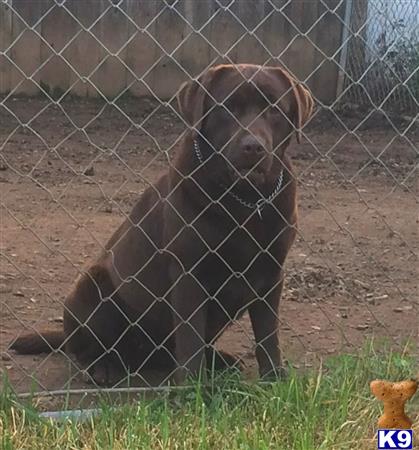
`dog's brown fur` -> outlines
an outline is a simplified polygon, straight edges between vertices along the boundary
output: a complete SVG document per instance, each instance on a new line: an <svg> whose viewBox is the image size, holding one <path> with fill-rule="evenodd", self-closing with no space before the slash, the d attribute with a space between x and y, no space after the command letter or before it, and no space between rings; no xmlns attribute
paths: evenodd
<svg viewBox="0 0 419 450"><path fill-rule="evenodd" d="M127 219L113 235L98 259L78 281L65 303L63 332L50 331L19 337L10 347L21 353L38 353L64 346L66 352L74 354L81 365L87 368L97 382L110 383L113 373L125 367L134 370L144 367L177 367L177 379L182 382L187 372L197 374L206 358L221 366L221 355L212 351L212 345L230 322L248 309L257 343L256 354L261 376L281 373L282 368L277 333L277 313L282 287L282 267L295 236L297 220L296 185L290 161L284 153L295 129L299 130L310 117L313 104L310 93L285 71L279 68L244 65L221 65L208 70L198 80L184 84L178 95L179 110L189 128L175 163L155 184L144 192ZM260 212L246 207L226 192L230 189L248 202L256 202L262 196L269 197L283 168L283 190ZM194 151L193 139L199 142L204 164L200 163ZM229 364L234 360L223 354Z"/></svg>

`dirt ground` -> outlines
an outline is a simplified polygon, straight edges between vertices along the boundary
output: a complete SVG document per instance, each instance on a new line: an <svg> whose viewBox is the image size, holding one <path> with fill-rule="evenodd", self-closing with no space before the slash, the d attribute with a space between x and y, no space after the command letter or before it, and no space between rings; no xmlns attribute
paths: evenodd
<svg viewBox="0 0 419 450"><path fill-rule="evenodd" d="M0 109L0 182L1 194L0 363L17 391L26 393L33 385L33 378L37 380L37 389L86 388L86 384L63 355L20 356L6 350L14 337L26 330L62 326L62 303L78 273L92 261L146 186L164 170L175 150L184 127L171 110L150 100L124 99L114 106L97 101L67 100L61 108L40 99L8 99ZM418 302L417 267L418 231L417 187L414 170L417 162L418 129L405 122L390 123L384 118L375 116L361 125L359 116L317 114L307 131L307 137L301 145L294 144L289 148L299 175L300 233L288 259L286 285L280 310L280 335L284 356L298 368L314 365L323 357L344 352L356 353L371 336L399 350L409 337L417 341ZM218 344L243 358L250 376L255 374L254 344L248 317L230 327Z"/></svg>

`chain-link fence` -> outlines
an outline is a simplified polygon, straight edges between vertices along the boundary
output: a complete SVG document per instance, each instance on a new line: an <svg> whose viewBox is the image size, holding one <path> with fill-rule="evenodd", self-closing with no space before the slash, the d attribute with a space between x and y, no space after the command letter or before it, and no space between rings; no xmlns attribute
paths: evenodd
<svg viewBox="0 0 419 450"><path fill-rule="evenodd" d="M346 95L343 100L363 109L374 109L383 110L390 114L404 114L413 117L417 114L419 94L419 74L418 70L419 44L418 24L419 20L419 9L416 2L389 2L385 0L372 0L368 2L353 2L351 15L352 21L350 25L352 37L348 44L348 65L346 81Z"/></svg>
<svg viewBox="0 0 419 450"><path fill-rule="evenodd" d="M400 350L417 337L417 203L415 179L417 160L417 53L404 58L400 67L396 47L409 51L417 25L415 2L392 2L393 8L380 8L376 1L151 1L8 1L0 2L1 80L0 141L2 201L1 349L2 368L19 393L34 389L51 392L85 392L102 384L116 389L156 387L200 368L203 360L209 368L241 367L246 376L280 375L287 363L281 363L278 340L285 359L297 369L314 366L322 358L346 352L356 353L370 340ZM386 9L410 20L387 31L379 29ZM298 228L294 194L298 183ZM292 135L302 135L299 145Z"/></svg>

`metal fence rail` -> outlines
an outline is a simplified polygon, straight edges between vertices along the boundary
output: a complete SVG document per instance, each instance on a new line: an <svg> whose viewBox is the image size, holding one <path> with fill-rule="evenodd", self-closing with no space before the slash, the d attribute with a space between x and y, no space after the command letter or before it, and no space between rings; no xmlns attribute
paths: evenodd
<svg viewBox="0 0 419 450"><path fill-rule="evenodd" d="M297 238L285 276L284 307L278 315L279 329L285 343L285 355L297 367L312 366L317 358L346 351L356 352L375 334L400 350L408 339L418 337L414 325L419 310L412 275L417 257L417 235L413 221L416 193L418 97L419 93L418 20L419 9L414 0L401 2L312 0L304 2L278 1L244 2L235 0L202 2L200 8L192 1L149 1L142 11L138 1L100 1L94 13L69 0L29 2L8 0L0 2L0 93L0 166L5 188L1 201L4 229L1 256L4 272L0 294L2 367L20 392L27 392L34 377L38 391L57 393L87 391L80 375L88 373L61 350L32 359L7 350L12 337L45 326L62 327L63 289L73 285L66 273L85 274L86 252L89 260L96 250L111 251L103 244L122 219L109 219L116 212L126 219L139 191L154 185L156 168L173 167L173 153L180 145L189 124L175 102L181 81L195 80L215 63L260 63L260 71L279 64L311 88L316 105L312 119L300 131L303 137L302 151L294 148L302 210ZM255 346L249 319L231 319L233 326L221 338L222 348L238 349L239 356L252 364ZM143 387L162 386L172 378L174 370L150 378L135 370ZM242 278L257 299L261 297L250 281L230 267L231 275L219 287L220 291L233 278ZM106 293L104 297L131 326L139 326ZM199 238L198 217L180 219ZM48 275L49 261L37 258L47 250L54 263L55 277ZM162 248L155 247L153 255L170 250L176 236ZM95 176L95 166L107 163L101 180ZM213 248L207 242L208 252L218 252L230 235ZM50 375L65 360L69 370ZM270 254L250 235L260 254ZM191 275L203 258L199 259L186 271ZM233 212L223 207L223 214L235 221ZM217 293L210 293L201 285L208 297L217 302ZM64 37L59 43L55 34L62 27ZM81 243L75 242L73 235L84 232ZM198 146L193 156L204 162ZM165 28L165 23L177 24L178 30ZM102 352L117 352L116 343ZM37 294L25 294L18 284ZM284 187L281 183L268 205ZM148 148L137 151L137 141ZM66 241L57 237L66 229ZM121 282L130 284L135 274ZM147 215L137 222L139 230ZM115 383L115 392L125 384ZM171 30L177 38L170 42ZM73 194L75 204L67 202ZM108 33L113 25L118 32ZM52 221L59 216L60 226Z"/></svg>

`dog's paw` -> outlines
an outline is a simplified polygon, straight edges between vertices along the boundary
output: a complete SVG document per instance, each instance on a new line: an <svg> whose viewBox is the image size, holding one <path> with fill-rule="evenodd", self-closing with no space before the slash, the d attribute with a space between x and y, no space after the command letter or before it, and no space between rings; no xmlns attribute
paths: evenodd
<svg viewBox="0 0 419 450"><path fill-rule="evenodd" d="M260 377L262 381L268 381L272 382L277 381L284 380L288 377L289 373L289 369L284 366L279 366L281 367L274 367L264 368L260 370Z"/></svg>
<svg viewBox="0 0 419 450"><path fill-rule="evenodd" d="M244 369L244 365L242 361L237 357L226 352L218 350L212 349L208 351L207 356L207 369L211 371L232 371L242 372Z"/></svg>
<svg viewBox="0 0 419 450"><path fill-rule="evenodd" d="M83 379L86 383L100 386L105 387L111 387L115 386L123 381L126 377L119 368L115 368L112 364L99 362L92 367L87 370L83 372Z"/></svg>

